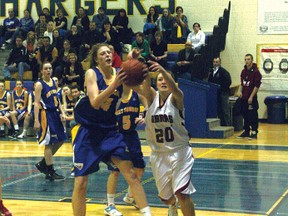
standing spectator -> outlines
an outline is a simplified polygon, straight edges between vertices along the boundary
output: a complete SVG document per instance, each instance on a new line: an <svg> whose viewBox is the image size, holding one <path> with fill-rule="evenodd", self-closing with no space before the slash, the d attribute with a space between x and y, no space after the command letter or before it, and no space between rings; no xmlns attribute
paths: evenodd
<svg viewBox="0 0 288 216"><path fill-rule="evenodd" d="M217 102L217 114L221 121L221 126L228 126L232 124L230 122L229 105L230 88L231 82L231 77L229 73L226 69L221 66L221 57L217 57L213 59L213 70L214 71L209 74L208 81L220 85L220 89L218 89Z"/></svg>
<svg viewBox="0 0 288 216"><path fill-rule="evenodd" d="M54 63L54 68L58 57L58 52L57 48L56 48L51 45L50 44L50 37L46 36L44 36L42 40L43 46L42 45L37 53L37 56L36 56L38 64L41 65L46 62L50 62L53 66Z"/></svg>
<svg viewBox="0 0 288 216"><path fill-rule="evenodd" d="M171 13L168 8L164 8L163 11L163 15L157 20L157 24L160 31L162 32L164 41L167 43L170 43L171 41L171 35L173 27L174 22L174 18L171 14Z"/></svg>
<svg viewBox="0 0 288 216"><path fill-rule="evenodd" d="M96 24L96 29L100 32L102 32L103 25L106 20L109 20L109 18L105 13L105 8L103 7L99 7L98 10L98 14L94 15L92 19L92 22L93 20Z"/></svg>
<svg viewBox="0 0 288 216"><path fill-rule="evenodd" d="M194 56L194 50L193 50L191 42L187 41L185 45L185 48L179 51L177 60L176 60L175 64L172 69L172 71L176 82L177 81L179 77L180 78L191 80L191 72Z"/></svg>
<svg viewBox="0 0 288 216"><path fill-rule="evenodd" d="M85 9L83 7L79 7L78 10L78 12L76 16L74 16L71 26L73 25L77 25L77 20L83 28L84 32L88 30L89 29L89 25L90 21L87 15L86 14Z"/></svg>
<svg viewBox="0 0 288 216"><path fill-rule="evenodd" d="M79 55L80 61L84 60L87 56L92 46L101 41L99 41L100 37L100 33L97 29L96 31L96 25L95 21L91 21L89 25L89 30L87 30L84 34L81 47L80 48Z"/></svg>
<svg viewBox="0 0 288 216"><path fill-rule="evenodd" d="M119 39L116 32L112 26L111 22L108 20L106 20L103 25L102 29L102 33L100 35L100 43L107 43L113 45L114 48L117 53L121 53L122 51L121 45L120 44Z"/></svg>
<svg viewBox="0 0 288 216"><path fill-rule="evenodd" d="M44 32L47 30L47 26L46 17L44 13L41 13L39 16L39 20L37 21L40 21L35 24L35 32L37 36L37 38L43 37L44 36Z"/></svg>
<svg viewBox="0 0 288 216"><path fill-rule="evenodd" d="M29 62L29 58L27 50L23 45L23 40L21 36L17 36L16 39L16 47L13 48L10 53L7 61L4 65L4 67L2 71L4 75L4 79L6 80L10 80L11 78L11 72L15 72L18 71L18 78L19 80L23 80L23 76L24 72L25 71L30 69Z"/></svg>
<svg viewBox="0 0 288 216"><path fill-rule="evenodd" d="M5 83L4 81L0 81L0 119L1 117L3 120L4 116L6 118L9 113L11 106L11 95L9 91L5 90ZM3 124L0 124L0 137L5 137L5 129ZM1 187L0 189L1 191ZM1 195L0 197L1 199Z"/></svg>
<svg viewBox="0 0 288 216"><path fill-rule="evenodd" d="M244 130L242 134L237 138L243 138L247 137L250 139L257 139L258 127L258 110L259 106L257 98L257 94L259 87L260 89L261 81L262 77L259 71L256 63L253 63L253 58L252 54L245 54L245 64L244 68L241 73L241 91L240 96L241 110L244 120L244 127L243 125ZM250 130L252 131L250 135Z"/></svg>
<svg viewBox="0 0 288 216"><path fill-rule="evenodd" d="M15 43L16 36L22 36L22 38L26 38L28 32L31 31L35 31L34 22L30 14L30 11L27 9L25 9L24 12L24 17L20 19L19 28L18 26L12 37L12 42Z"/></svg>
<svg viewBox="0 0 288 216"><path fill-rule="evenodd" d="M79 34L78 29L76 25L72 25L71 27L71 31L68 31L66 34L66 39L70 41L70 45L72 49L73 48L78 54L80 46L82 41L80 33Z"/></svg>
<svg viewBox="0 0 288 216"><path fill-rule="evenodd" d="M116 31L118 35L119 41L123 43L124 44L129 44L131 43L132 35L133 34L132 30L128 28L129 20L126 13L126 10L122 8L123 9L120 9L113 19L112 24L113 27Z"/></svg>
<svg viewBox="0 0 288 216"><path fill-rule="evenodd" d="M53 42L53 36L54 24L51 20L50 23L49 21L47 25L47 29L44 33L44 36L42 37L47 36L50 38L50 43L52 46Z"/></svg>
<svg viewBox="0 0 288 216"><path fill-rule="evenodd" d="M20 23L18 19L18 18L15 17L14 9L13 8L9 8L11 9L8 9L8 18L5 18L3 22L3 25L5 29L4 38L6 43L10 44L12 41L12 37ZM3 43L1 49L6 49L6 45L7 44Z"/></svg>
<svg viewBox="0 0 288 216"><path fill-rule="evenodd" d="M63 47L64 40L62 36L60 36L59 31L60 30L54 29L53 32L53 41L52 46L56 48L58 49L56 50L61 50Z"/></svg>
<svg viewBox="0 0 288 216"><path fill-rule="evenodd" d="M66 33L67 29L67 24L68 22L66 17L64 17L62 9L58 8L56 11L57 16L54 21L55 23L55 28L59 30L59 32L60 36L64 37Z"/></svg>
<svg viewBox="0 0 288 216"><path fill-rule="evenodd" d="M151 50L150 55L152 60L158 62L162 67L166 68L167 66L167 60L166 62L167 54L167 45L165 41L163 41L162 31L157 31L155 34L155 40L153 40L150 44L150 48Z"/></svg>
<svg viewBox="0 0 288 216"><path fill-rule="evenodd" d="M146 22L144 25L144 27L143 31L144 35L148 37L151 40L155 33L157 29L157 27L156 22L159 16L155 7L156 6L151 6L147 15Z"/></svg>
<svg viewBox="0 0 288 216"><path fill-rule="evenodd" d="M145 39L144 38L144 34L142 32L138 32L137 34L136 32L136 40L132 42L132 49L135 48L139 49L141 51L141 55L144 59L148 60L150 55L149 56L150 51L149 44L147 40Z"/></svg>
<svg viewBox="0 0 288 216"><path fill-rule="evenodd" d="M187 38L187 41L190 41L192 44L193 48L195 51L195 53L199 53L200 49L205 45L205 35L203 31L201 31L201 28L199 23L194 23L193 26L193 32L190 32Z"/></svg>
<svg viewBox="0 0 288 216"><path fill-rule="evenodd" d="M172 30L172 41L174 44L181 43L185 43L185 40L186 42L189 31L188 23L188 19L183 13L183 9L181 6L177 6L176 9L176 14L174 17L174 26Z"/></svg>

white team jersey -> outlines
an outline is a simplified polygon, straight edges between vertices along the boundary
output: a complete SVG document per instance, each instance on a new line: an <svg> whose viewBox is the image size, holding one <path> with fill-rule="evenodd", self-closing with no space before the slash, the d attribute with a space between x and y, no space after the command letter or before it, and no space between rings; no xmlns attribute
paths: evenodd
<svg viewBox="0 0 288 216"><path fill-rule="evenodd" d="M146 126L145 129L147 138L146 139L151 148L155 152L169 152L182 147L187 146L189 142L189 138L188 133L184 125L184 116L179 109L174 106L171 101L172 94L170 94L165 102L161 108L160 105L160 98L158 90L156 96L153 102L148 109L146 114L145 121Z"/></svg>

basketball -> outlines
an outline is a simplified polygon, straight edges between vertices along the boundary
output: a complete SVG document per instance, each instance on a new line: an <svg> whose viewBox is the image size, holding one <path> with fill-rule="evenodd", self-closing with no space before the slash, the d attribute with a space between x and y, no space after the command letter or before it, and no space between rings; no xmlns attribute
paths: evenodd
<svg viewBox="0 0 288 216"><path fill-rule="evenodd" d="M145 78L144 76L143 67L143 63L141 62L137 59L128 59L122 64L121 68L123 68L123 71L126 72L127 76L127 77L124 81L126 85L131 86L135 86L141 84Z"/></svg>

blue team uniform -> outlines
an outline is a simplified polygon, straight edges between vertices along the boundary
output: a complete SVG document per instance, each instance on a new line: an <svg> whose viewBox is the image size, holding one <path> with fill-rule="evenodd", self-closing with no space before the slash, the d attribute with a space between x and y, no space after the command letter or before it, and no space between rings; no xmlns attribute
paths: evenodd
<svg viewBox="0 0 288 216"><path fill-rule="evenodd" d="M34 120L34 112L35 98L35 92L33 91L34 92L30 92L29 95L31 95L32 101L31 114Z"/></svg>
<svg viewBox="0 0 288 216"><path fill-rule="evenodd" d="M14 90L12 94L13 94L14 101L15 107L17 113L17 117L18 121L22 119L25 115L27 111L27 108L22 110L23 106L24 108L25 102L25 92L27 91L23 90L20 94L21 95L18 95L16 90Z"/></svg>
<svg viewBox="0 0 288 216"><path fill-rule="evenodd" d="M38 133L38 140L39 144L46 145L62 142L66 139L63 126L60 118L60 114L57 106L61 106L58 98L54 80L51 81L53 82L52 86L50 86L44 81L41 78L39 81L42 85L43 88L41 92L41 98L40 102L42 107L39 111L39 119L41 127Z"/></svg>
<svg viewBox="0 0 288 216"><path fill-rule="evenodd" d="M9 110L2 110L6 108L7 108L8 104L7 102L8 94L10 92L6 91L5 91L2 97L1 99L0 97L0 114L3 116L7 115L5 114L9 112Z"/></svg>
<svg viewBox="0 0 288 216"><path fill-rule="evenodd" d="M112 156L124 160L130 160L129 156L126 150L126 144L123 139L123 135L117 131L115 110L117 102L122 94L122 85L105 101L101 107L97 110L91 106L88 96L81 98L77 103L74 109L74 116L75 120L78 124L72 129L72 139L74 150L74 158L75 176L84 176L99 170L99 165L100 161L107 163L109 163ZM97 82L99 91L105 90L108 86L105 82L103 77L98 68L93 68L97 77Z"/></svg>

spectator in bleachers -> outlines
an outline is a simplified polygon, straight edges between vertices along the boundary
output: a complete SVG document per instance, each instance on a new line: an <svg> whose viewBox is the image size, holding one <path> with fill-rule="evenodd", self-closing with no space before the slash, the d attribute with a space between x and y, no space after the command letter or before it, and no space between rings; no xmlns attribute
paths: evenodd
<svg viewBox="0 0 288 216"><path fill-rule="evenodd" d="M188 38L187 36L187 41L190 41L192 44L193 48L195 52L195 53L199 53L200 49L205 45L205 35L203 31L201 31L201 28L199 23L194 23L193 26L193 31L189 33Z"/></svg>
<svg viewBox="0 0 288 216"><path fill-rule="evenodd" d="M57 77L59 81L59 84L62 85L64 76L65 65L66 65L68 61L68 57L69 53L76 53L76 52L72 47L71 49L70 41L66 39L65 41L64 39L63 47L59 52L58 59L58 63L54 71L54 72L53 76Z"/></svg>
<svg viewBox="0 0 288 216"><path fill-rule="evenodd" d="M50 23L49 21L47 25L47 29L44 33L44 36L48 36L50 39L50 43L52 46L53 42L53 36L54 24L51 20Z"/></svg>
<svg viewBox="0 0 288 216"><path fill-rule="evenodd" d="M113 19L112 24L113 27L117 32L120 43L121 42L124 44L131 44L132 37L133 33L131 29L132 28L128 28L129 20L126 13L126 10L122 8L123 9L120 9Z"/></svg>
<svg viewBox="0 0 288 216"><path fill-rule="evenodd" d="M106 20L103 25L102 29L102 33L100 35L100 43L105 43L113 45L114 48L117 53L121 53L122 51L122 50L119 39L117 35L117 33L112 27L112 25L110 21L108 20Z"/></svg>
<svg viewBox="0 0 288 216"><path fill-rule="evenodd" d="M69 53L68 57L68 61L65 66L64 77L64 84L70 85L71 84L77 84L81 89L82 91L84 88L84 71L81 62L77 61L77 55L74 53Z"/></svg>
<svg viewBox="0 0 288 216"><path fill-rule="evenodd" d="M77 21L81 23L80 24L83 28L84 32L88 30L89 29L89 25L90 21L87 15L86 14L85 9L83 7L79 7L78 10L78 12L76 16L74 16L71 26L73 25L77 25Z"/></svg>
<svg viewBox="0 0 288 216"><path fill-rule="evenodd" d="M177 60L176 60L175 64L172 69L173 74L176 81L180 78L191 80L191 71L193 63L194 55L195 54L193 49L192 47L192 43L189 41L187 41L185 45L185 48L179 51Z"/></svg>
<svg viewBox="0 0 288 216"><path fill-rule="evenodd" d="M36 56L38 64L41 65L45 62L50 62L55 69L55 64L57 60L58 56L58 52L57 48L56 48L51 45L50 44L50 37L46 36L45 35L42 39L42 44L43 44L38 51Z"/></svg>
<svg viewBox="0 0 288 216"><path fill-rule="evenodd" d="M79 33L76 25L72 25L71 28L71 30L66 33L66 39L70 41L70 45L72 49L73 48L77 53L79 53L79 49L81 45L82 39L80 33Z"/></svg>
<svg viewBox="0 0 288 216"><path fill-rule="evenodd" d="M97 29L96 31L96 23L93 21L91 21L89 25L89 30L87 30L84 34L82 42L82 44L80 47L79 55L79 59L80 61L84 60L87 56L92 46L100 42L100 33Z"/></svg>
<svg viewBox="0 0 288 216"><path fill-rule="evenodd" d="M132 42L132 49L135 48L139 49L141 52L141 56L146 60L148 60L150 56L150 49L148 41L145 39L144 38L144 34L141 32L137 32L136 35L136 40Z"/></svg>
<svg viewBox="0 0 288 216"><path fill-rule="evenodd" d="M148 38L148 41L151 41L157 29L156 21L157 21L159 16L157 11L155 7L156 6L151 6L147 15L146 21L144 25L143 31L144 35Z"/></svg>
<svg viewBox="0 0 288 216"><path fill-rule="evenodd" d="M94 15L92 19L92 22L93 20L96 24L96 29L100 32L102 32L103 25L106 20L109 20L109 18L105 13L105 8L103 7L99 7L98 10L98 14Z"/></svg>
<svg viewBox="0 0 288 216"><path fill-rule="evenodd" d="M44 13L46 17L46 21L47 23L51 21L54 22L53 18L50 14L50 10L46 7L44 7L42 11L42 13Z"/></svg>
<svg viewBox="0 0 288 216"><path fill-rule="evenodd" d="M112 67L116 68L120 68L121 64L122 66L122 61L120 57L114 49L113 45L109 45L110 50L112 54Z"/></svg>
<svg viewBox="0 0 288 216"><path fill-rule="evenodd" d="M37 38L42 37L44 36L44 32L47 30L47 26L46 17L44 13L42 13L39 15L39 19L38 21L35 25L35 31Z"/></svg>
<svg viewBox="0 0 288 216"><path fill-rule="evenodd" d="M174 27L173 27L171 35L172 39L172 43L176 44L179 43L185 43L186 40L189 32L188 19L183 13L183 9L181 6L177 6L176 9L176 14L174 17Z"/></svg>
<svg viewBox="0 0 288 216"><path fill-rule="evenodd" d="M9 8L11 9L8 9L8 17L4 19L3 24L5 30L4 31L4 39L6 43L11 44L12 40L12 37L20 23L18 18L15 17L14 9L13 8ZM7 44L3 43L1 49L6 49L6 45Z"/></svg>
<svg viewBox="0 0 288 216"><path fill-rule="evenodd" d="M67 29L67 24L68 22L66 17L64 17L62 9L58 8L56 11L56 14L57 16L54 21L55 23L55 28L59 30L59 32L60 36L64 37L66 33Z"/></svg>
<svg viewBox="0 0 288 216"><path fill-rule="evenodd" d="M167 60L166 62L167 54L167 45L165 41L163 40L163 36L161 31L157 31L156 33L155 31L155 40L153 40L150 44L150 56L152 61L155 61L159 63L162 67L166 68L167 66Z"/></svg>
<svg viewBox="0 0 288 216"><path fill-rule="evenodd" d="M174 18L171 14L171 13L168 8L164 8L163 10L163 14L157 21L157 25L160 31L162 32L164 41L167 43L171 43L171 35L173 27L174 22Z"/></svg>
<svg viewBox="0 0 288 216"><path fill-rule="evenodd" d="M18 122L23 119L27 111L28 99L28 93L23 87L23 81L19 80L17 80L15 90L13 90L12 95L12 101L11 105L12 111L6 116L10 118L11 118L12 121L14 126L14 132L11 136L14 138L16 138L19 134L19 127Z"/></svg>
<svg viewBox="0 0 288 216"><path fill-rule="evenodd" d="M4 67L2 70L4 77L5 80L10 80L11 78L11 72L17 72L18 70L18 78L19 80L23 80L23 76L24 72L25 71L30 69L29 62L29 58L27 50L23 45L23 40L21 36L17 36L16 39L16 47L13 48L10 53L7 61L4 65Z"/></svg>
<svg viewBox="0 0 288 216"><path fill-rule="evenodd" d="M60 36L59 31L56 29L54 29L53 32L53 41L52 45L56 48L58 49L56 50L61 50L63 47L64 40L62 36Z"/></svg>
<svg viewBox="0 0 288 216"><path fill-rule="evenodd" d="M74 106L75 106L76 101L74 101L72 96L71 94L71 90L69 85L64 85L62 88L62 106L66 116L68 115L68 116L72 115ZM65 134L66 132L66 119L62 122L64 128Z"/></svg>
<svg viewBox="0 0 288 216"><path fill-rule="evenodd" d="M34 91L30 92L29 91L28 100L27 112L24 119L23 130L21 134L17 136L17 138L22 139L26 137L27 135L27 131L29 127L30 123L34 121L34 106L35 92L35 88L36 82L34 82L33 90Z"/></svg>
<svg viewBox="0 0 288 216"><path fill-rule="evenodd" d="M19 25L14 33L12 37L12 42L15 43L16 37L20 35L22 38L26 38L29 31L35 31L34 20L32 18L28 9L25 9L24 12L24 17L20 19Z"/></svg>
<svg viewBox="0 0 288 216"><path fill-rule="evenodd" d="M9 113L11 106L11 96L9 92L10 91L5 90L5 83L2 81L0 81L0 116L7 116ZM5 130L4 125L1 125L0 128L0 137L5 137Z"/></svg>

